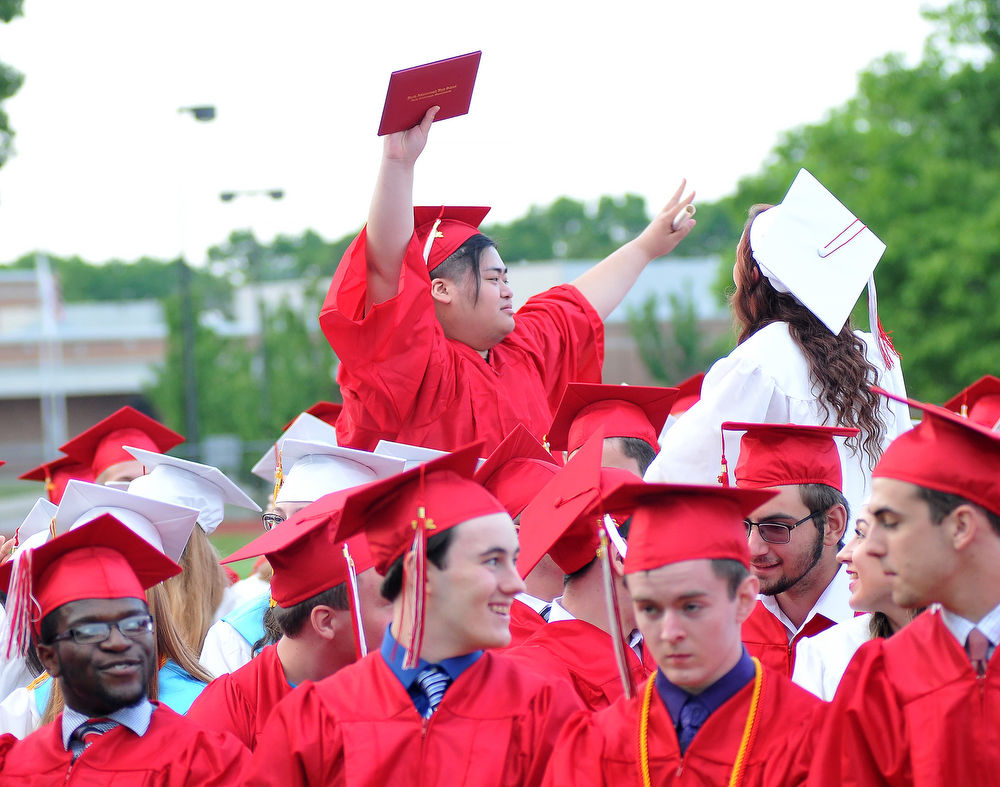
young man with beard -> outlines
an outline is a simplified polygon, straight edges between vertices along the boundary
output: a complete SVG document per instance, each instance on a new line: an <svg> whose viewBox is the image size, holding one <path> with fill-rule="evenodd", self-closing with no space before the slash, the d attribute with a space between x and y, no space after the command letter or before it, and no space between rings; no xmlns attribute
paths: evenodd
<svg viewBox="0 0 1000 787"><path fill-rule="evenodd" d="M30 624L41 662L61 686L66 708L55 720L14 745L9 735L0 740L0 749L9 747L0 774L3 785L74 783L86 784L199 785L238 784L247 753L245 748L228 734L205 731L146 696L146 687L156 667L154 623L146 604L144 589L180 572L179 566L107 513L31 551L28 572L19 572L9 589L16 611L21 598L27 611L36 602L40 618Z"/></svg>
<svg viewBox="0 0 1000 787"><path fill-rule="evenodd" d="M799 641L853 617L847 576L836 559L848 521L848 504L842 493L842 464L834 437L849 437L858 433L856 429L785 424L757 424L724 422L723 431L743 432L734 476L737 488L770 490L777 494L754 510L746 520L751 570L760 584L760 600L743 626L743 641L751 655L790 678L794 669L795 647Z"/></svg>
<svg viewBox="0 0 1000 787"><path fill-rule="evenodd" d="M532 297L515 315L507 268L492 241L477 229L490 208L413 206L414 167L425 145L437 110L434 106L414 128L386 136L380 169L365 228L344 254L320 314L320 326L340 361L338 380L344 396L344 409L337 421L338 440L344 445L371 450L381 438L448 451L475 440L483 440L488 453L520 422L541 442L567 382L600 382L604 355L603 320L615 309L651 260L669 254L695 226L691 218L672 224L694 195L682 199L684 184L640 234L572 282Z"/></svg>
<svg viewBox="0 0 1000 787"><path fill-rule="evenodd" d="M629 483L604 500L609 509L633 511L624 572L638 627L659 668L631 700L622 698L601 712L577 714L564 726L544 782L552 787L623 787L651 785L726 785L773 787L796 782L796 753L822 702L751 657L740 641L741 624L756 604L757 579L748 572L749 554L741 519L773 494L767 491Z"/></svg>
<svg viewBox="0 0 1000 787"><path fill-rule="evenodd" d="M812 785L983 785L996 783L1000 767L1000 726L996 722L996 709L1000 701L1000 571L1000 435L981 423L938 406L900 399L925 413L922 422L891 444L874 469L872 497L869 506L875 521L868 534L869 554L878 558L892 581L892 600L907 609L935 604L892 637L863 643L848 668L835 696L818 742L808 782Z"/></svg>
<svg viewBox="0 0 1000 787"><path fill-rule="evenodd" d="M393 605L392 620L379 650L318 683L301 685L276 707L261 736L269 742L255 750L247 776L247 785L380 785L393 784L476 785L538 784L561 725L579 705L565 684L545 680L495 650L509 644L509 612L514 596L525 589L515 567L518 545L513 523L501 504L471 477L482 443L473 445L352 493L346 500L336 538L340 540L363 530L367 535L377 570L385 576L382 593Z"/></svg>

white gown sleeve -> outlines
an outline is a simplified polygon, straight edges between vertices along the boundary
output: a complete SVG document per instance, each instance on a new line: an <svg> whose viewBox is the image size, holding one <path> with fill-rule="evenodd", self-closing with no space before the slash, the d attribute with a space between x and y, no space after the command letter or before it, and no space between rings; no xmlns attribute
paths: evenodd
<svg viewBox="0 0 1000 787"><path fill-rule="evenodd" d="M200 664L215 677L232 672L250 662L252 657L251 644L237 632L235 628L225 621L219 621L211 626L208 630L199 660Z"/></svg>
<svg viewBox="0 0 1000 787"><path fill-rule="evenodd" d="M751 357L735 353L716 362L705 376L700 399L660 436L661 449L643 477L648 482L717 484L721 468L722 442L721 424L725 421L761 422L787 419L787 414L772 412L776 381ZM736 458L726 451L731 470Z"/></svg>
<svg viewBox="0 0 1000 787"><path fill-rule="evenodd" d="M0 733L10 733L21 740L37 729L41 723L41 717L37 707L37 703L34 692L24 687L20 687L11 692L0 704Z"/></svg>

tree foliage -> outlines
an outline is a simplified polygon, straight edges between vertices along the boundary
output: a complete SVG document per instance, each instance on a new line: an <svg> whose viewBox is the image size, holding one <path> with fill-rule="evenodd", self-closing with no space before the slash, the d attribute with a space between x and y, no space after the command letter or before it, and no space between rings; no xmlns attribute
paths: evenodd
<svg viewBox="0 0 1000 787"><path fill-rule="evenodd" d="M2 105L5 100L11 98L19 89L23 83L25 77L14 68L0 61L0 168L5 163L11 154L14 132L9 123L9 118ZM0 22L7 23L23 13L23 0L0 0Z"/></svg>
<svg viewBox="0 0 1000 787"><path fill-rule="evenodd" d="M736 228L741 227L748 207L755 202L779 202L799 167L806 167L834 192L886 242L888 248L877 270L881 318L902 355L909 393L923 399L940 402L982 374L997 372L996 347L1000 341L1000 167L1000 64L997 60L1000 25L1000 0L962 0L932 15L945 28L929 41L921 62L909 67L896 55L886 55L861 74L856 95L830 113L824 122L791 130L784 135L761 172L741 180L735 194L717 204ZM866 327L863 305L858 304L855 320ZM729 278L728 261L720 278Z"/></svg>

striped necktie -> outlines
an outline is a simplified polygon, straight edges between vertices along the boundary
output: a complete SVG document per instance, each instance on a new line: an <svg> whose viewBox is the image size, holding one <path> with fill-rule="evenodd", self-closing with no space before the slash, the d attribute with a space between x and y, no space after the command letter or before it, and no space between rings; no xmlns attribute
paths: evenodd
<svg viewBox="0 0 1000 787"><path fill-rule="evenodd" d="M80 755L87 748L101 735L118 726L119 722L106 718L97 718L88 720L77 727L70 736L69 748L73 755L74 762Z"/></svg>
<svg viewBox="0 0 1000 787"><path fill-rule="evenodd" d="M427 697L427 708L422 716L426 719L432 716L451 682L451 679L446 672L436 665L430 665L420 672L416 681Z"/></svg>

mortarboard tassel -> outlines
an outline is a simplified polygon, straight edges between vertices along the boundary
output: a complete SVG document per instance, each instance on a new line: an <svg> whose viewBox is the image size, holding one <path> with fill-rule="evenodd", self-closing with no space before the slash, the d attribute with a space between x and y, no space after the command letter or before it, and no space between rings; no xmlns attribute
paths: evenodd
<svg viewBox="0 0 1000 787"><path fill-rule="evenodd" d="M274 448L275 452L275 483L272 495L271 502L273 504L283 483L283 472L281 462L281 452L277 442L275 444Z"/></svg>
<svg viewBox="0 0 1000 787"><path fill-rule="evenodd" d="M879 319L877 307L877 293L875 284L874 275L869 277L867 285L867 301L869 324L869 330L874 334L886 369L893 369L896 359L900 358L899 354L895 349L888 334L884 329Z"/></svg>
<svg viewBox="0 0 1000 787"><path fill-rule="evenodd" d="M725 455L725 438L724 431L723 429L722 436L721 470L717 477L717 481L722 487L727 488L729 487L729 473L728 464Z"/></svg>
<svg viewBox="0 0 1000 787"><path fill-rule="evenodd" d="M6 602L6 608L8 616L8 624L2 633L3 650L4 656L8 660L15 656L22 657L27 653L30 644L32 603L31 574L32 550L28 549L21 555L13 569Z"/></svg>
<svg viewBox="0 0 1000 787"><path fill-rule="evenodd" d="M425 508L422 501L417 510L417 517L410 523L416 532L411 549L415 556L415 587L410 637L403 663L403 669L412 669L418 666L424 632L427 571L427 531L435 528L434 521L427 517ZM425 476L422 465L419 480L421 501L425 500L424 487Z"/></svg>
<svg viewBox="0 0 1000 787"><path fill-rule="evenodd" d="M367 654L367 645L364 635L363 623L361 615L361 607L358 586L356 568L346 541L343 545L343 553L348 568L349 604L351 609L356 651L358 659L364 658Z"/></svg>
<svg viewBox="0 0 1000 787"><path fill-rule="evenodd" d="M618 669L623 685L625 698L629 699L636 693L631 672L628 668L625 651L626 644L622 639L620 606L618 600L614 580L614 570L611 562L610 545L607 531L603 523L598 525L598 534L601 542L596 555L602 564L605 592L605 598L607 603L611 637Z"/></svg>

